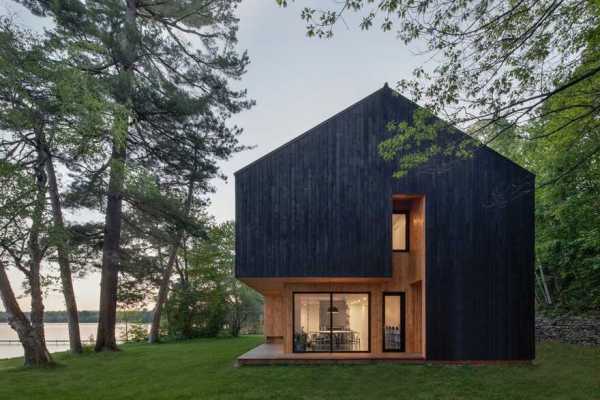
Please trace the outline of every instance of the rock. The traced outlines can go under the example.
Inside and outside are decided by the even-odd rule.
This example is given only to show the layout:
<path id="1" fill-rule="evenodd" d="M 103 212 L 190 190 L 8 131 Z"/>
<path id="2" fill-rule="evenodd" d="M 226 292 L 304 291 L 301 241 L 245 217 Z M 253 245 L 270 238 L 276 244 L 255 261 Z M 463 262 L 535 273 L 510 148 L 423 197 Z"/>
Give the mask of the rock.
<path id="1" fill-rule="evenodd" d="M 551 340 L 559 341 L 563 343 L 598 346 L 600 345 L 600 320 L 592 318 L 569 316 L 548 317 L 546 316 L 536 316 L 535 326 L 536 330 L 536 341 Z"/>

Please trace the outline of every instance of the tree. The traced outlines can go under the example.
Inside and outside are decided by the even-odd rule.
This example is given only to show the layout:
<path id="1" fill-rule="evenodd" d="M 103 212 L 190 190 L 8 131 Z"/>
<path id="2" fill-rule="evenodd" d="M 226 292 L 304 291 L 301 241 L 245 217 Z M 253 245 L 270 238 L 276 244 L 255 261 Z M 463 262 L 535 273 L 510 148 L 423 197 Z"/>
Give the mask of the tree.
<path id="1" fill-rule="evenodd" d="M 203 335 L 214 336 L 226 325 L 231 334 L 237 337 L 243 324 L 257 319 L 261 311 L 262 302 L 260 296 L 234 277 L 235 251 L 235 232 L 234 223 L 230 221 L 214 225 L 209 228 L 205 238 L 195 240 L 189 252 L 186 252 L 186 262 L 180 272 L 180 279 L 175 288 L 175 294 L 169 301 L 171 308 L 169 312 L 170 322 L 186 327 L 180 331 L 196 332 Z M 182 322 L 177 321 L 177 316 Z"/>
<path id="2" fill-rule="evenodd" d="M 61 52 L 53 44 L 16 27 L 10 19 L 4 18 L 1 22 L 0 67 L 0 101 L 2 109 L 1 122 L 4 129 L 10 132 L 0 143 L 0 148 L 6 156 L 25 167 L 34 169 L 37 164 L 27 161 L 27 153 L 35 151 L 43 162 L 43 171 L 31 171 L 37 175 L 43 173 L 49 197 L 52 216 L 49 229 L 49 248 L 56 251 L 54 259 L 59 265 L 62 288 L 68 313 L 69 338 L 71 351 L 77 353 L 82 352 L 76 301 L 73 288 L 69 251 L 69 233 L 64 221 L 61 196 L 55 166 L 56 160 L 60 158 L 60 147 L 79 145 L 81 131 L 89 135 L 102 127 L 99 117 L 101 101 L 98 96 L 92 95 L 93 83 L 78 71 L 63 64 L 56 56 Z"/>
<path id="3" fill-rule="evenodd" d="M 491 144 L 494 149 L 525 166 L 536 174 L 541 183 L 536 192 L 536 286 L 539 309 L 543 311 L 585 313 L 596 313 L 600 306 L 600 271 L 598 267 L 600 260 L 600 218 L 598 198 L 600 191 L 600 155 L 594 151 L 600 147 L 600 122 L 596 119 L 576 118 L 577 113 L 571 106 L 576 104 L 597 103 L 593 89 L 589 93 L 574 89 L 569 89 L 550 100 L 547 108 L 562 111 L 552 113 L 518 129 L 506 129 L 506 123 L 493 125 L 478 133 L 485 136 L 496 135 L 499 130 L 504 130 L 504 134 Z M 598 87 L 600 77 L 596 77 L 587 84 L 590 89 Z M 598 58 L 590 51 L 586 56 L 593 62 Z M 586 69 L 587 65 L 583 64 L 581 68 Z M 560 129 L 561 135 L 555 134 Z"/>
<path id="4" fill-rule="evenodd" d="M 598 104 L 594 89 L 600 86 L 600 76 L 587 84 L 590 93 L 574 90 L 568 90 L 551 100 L 550 108 L 564 110 L 552 114 L 529 126 L 523 136 L 538 137 L 533 141 L 525 140 L 525 150 L 522 158 L 535 171 L 544 186 L 536 192 L 536 260 L 539 273 L 538 280 L 552 300 L 552 304 L 543 304 L 548 308 L 579 313 L 597 313 L 600 307 L 600 230 L 599 194 L 600 190 L 600 119 L 577 119 L 576 112 L 569 106 L 588 102 Z M 559 135 L 552 134 L 559 128 L 563 132 Z"/>
<path id="5" fill-rule="evenodd" d="M 165 307 L 170 335 L 179 338 L 188 338 L 198 336 L 215 336 L 225 328 L 236 337 L 244 325 L 249 326 L 257 322 L 261 313 L 262 303 L 261 296 L 236 279 L 233 275 L 235 251 L 235 231 L 233 221 L 220 224 L 211 224 L 207 229 L 205 237 L 183 241 L 180 256 L 176 258 L 175 269 L 177 276 Z"/>
<path id="6" fill-rule="evenodd" d="M 47 231 L 45 233 L 46 179 L 44 168 L 44 153 L 38 149 L 17 161 L 8 161 L 7 153 L 3 152 L 0 167 L 0 180 L 3 190 L 3 195 L 0 204 L 0 296 L 7 312 L 9 325 L 15 330 L 24 349 L 25 366 L 43 366 L 52 363 L 52 359 L 46 347 L 44 331 L 44 310 L 42 292 L 41 266 L 47 247 L 48 240 Z M 31 301 L 31 311 L 30 320 L 26 318 L 17 301 L 6 272 L 8 264 L 25 274 L 27 286 Z M 33 172 L 26 169 L 26 164 L 31 164 Z"/>
<path id="7" fill-rule="evenodd" d="M 245 99 L 246 92 L 229 89 L 229 79 L 237 79 L 245 72 L 248 56 L 235 51 L 237 20 L 233 13 L 239 1 L 174 1 L 169 3 L 112 0 L 103 2 L 59 1 L 25 1 L 31 10 L 39 14 L 53 16 L 57 27 L 51 37 L 66 48 L 78 50 L 69 60 L 74 66 L 95 76 L 106 84 L 108 97 L 112 102 L 111 129 L 102 140 L 106 156 L 101 168 L 89 168 L 90 172 L 77 185 L 90 187 L 90 181 L 107 179 L 102 193 L 105 212 L 100 307 L 96 351 L 116 350 L 115 321 L 123 212 L 123 201 L 140 206 L 126 191 L 127 173 L 139 167 L 159 174 L 168 167 L 185 169 L 189 137 L 203 143 L 203 175 L 214 176 L 219 172 L 213 160 L 227 158 L 236 148 L 240 129 L 227 127 L 225 122 L 231 114 L 250 107 L 253 103 Z"/>
<path id="8" fill-rule="evenodd" d="M 335 25 L 349 13 L 361 14 L 360 28 L 366 30 L 377 24 L 384 31 L 395 30 L 401 42 L 425 47 L 420 52 L 437 61 L 436 67 L 425 64 L 414 69 L 412 79 L 398 81 L 398 89 L 426 106 L 428 112 L 411 123 L 391 123 L 389 128 L 394 136 L 382 144 L 381 154 L 388 159 L 395 158 L 400 162 L 395 176 L 402 176 L 411 168 L 426 163 L 429 158 L 443 155 L 468 156 L 478 148 L 459 140 L 438 147 L 426 146 L 418 147 L 419 143 L 432 143 L 432 137 L 454 126 L 464 127 L 479 122 L 476 128 L 482 130 L 499 120 L 508 123 L 484 144 L 492 142 L 509 129 L 537 121 L 568 108 L 569 120 L 563 123 L 598 120 L 599 106 L 591 101 L 559 106 L 553 99 L 566 92 L 573 93 L 597 92 L 596 78 L 600 72 L 600 62 L 587 56 L 592 49 L 590 38 L 598 38 L 599 2 L 589 1 L 532 0 L 455 2 L 410 0 L 344 0 L 331 9 L 321 10 L 305 6 L 300 17 L 305 21 L 308 36 L 333 37 Z M 411 147 L 411 160 L 407 163 L 401 155 L 401 147 Z M 433 131 L 426 127 L 433 120 L 432 113 L 443 119 Z M 555 135 L 563 134 L 563 127 L 557 125 Z M 287 0 L 276 0 L 279 5 L 286 6 Z M 592 149 L 591 153 L 596 154 L 600 149 Z M 593 154 L 582 154 L 589 159 Z M 574 160 L 574 165 L 585 160 Z"/>
<path id="9" fill-rule="evenodd" d="M 262 297 L 255 291 L 236 279 L 232 275 L 232 280 L 230 284 L 230 290 L 228 298 L 228 312 L 226 320 L 231 336 L 238 337 L 244 325 L 249 325 L 252 329 L 256 329 L 262 313 L 263 304 Z"/>
<path id="10" fill-rule="evenodd" d="M 214 276 L 221 280 L 224 293 L 227 310 L 225 322 L 232 336 L 238 336 L 242 328 L 246 324 L 258 321 L 262 311 L 262 297 L 255 291 L 247 286 L 236 278 L 234 273 L 235 265 L 235 225 L 233 221 L 228 221 L 211 228 L 207 239 L 198 245 L 197 251 L 197 257 L 193 258 L 196 263 L 196 267 L 207 268 L 217 272 Z"/>
<path id="11" fill-rule="evenodd" d="M 5 215 L 7 219 L 1 248 L 12 258 L 12 264 L 26 275 L 32 301 L 31 318 L 31 327 L 34 339 L 25 344 L 29 324 L 21 320 L 22 313 L 15 309 L 12 313 L 19 322 L 14 324 L 15 329 L 20 329 L 19 335 L 26 350 L 26 365 L 41 365 L 51 361 L 45 348 L 43 321 L 42 289 L 40 269 L 44 258 L 50 248 L 56 248 L 65 298 L 69 315 L 69 334 L 72 352 L 81 352 L 77 310 L 73 289 L 58 188 L 48 136 L 54 137 L 54 130 L 60 121 L 66 121 L 58 105 L 61 89 L 59 75 L 66 79 L 64 69 L 56 68 L 47 45 L 34 36 L 15 27 L 10 19 L 4 18 L 0 23 L 0 87 L 0 123 L 5 132 L 0 141 L 0 153 L 7 167 L 3 172 L 16 174 L 15 179 L 23 184 L 23 178 L 19 174 L 35 179 L 35 201 L 29 205 L 20 198 L 12 198 L 18 212 Z M 48 192 L 52 206 L 53 226 L 51 230 L 46 214 Z M 7 304 L 14 306 L 12 289 L 7 287 L 3 296 Z M 28 242 L 28 252 L 21 245 L 26 237 Z M 11 182 L 11 176 L 5 177 Z M 65 102 L 64 109 L 69 107 Z M 10 193 L 4 193 L 10 198 Z"/>
<path id="12" fill-rule="evenodd" d="M 159 288 L 153 312 L 153 316 L 148 339 L 149 343 L 157 343 L 160 339 L 160 325 L 163 306 L 167 300 L 170 287 L 172 272 L 176 262 L 177 254 L 180 248 L 185 232 L 182 228 L 176 230 L 175 237 L 169 249 L 168 258 L 159 283 Z M 195 179 L 197 179 L 197 171 L 192 171 L 188 185 L 188 190 L 185 201 L 183 205 L 184 217 L 188 217 L 192 208 L 192 203 L 194 196 Z"/>

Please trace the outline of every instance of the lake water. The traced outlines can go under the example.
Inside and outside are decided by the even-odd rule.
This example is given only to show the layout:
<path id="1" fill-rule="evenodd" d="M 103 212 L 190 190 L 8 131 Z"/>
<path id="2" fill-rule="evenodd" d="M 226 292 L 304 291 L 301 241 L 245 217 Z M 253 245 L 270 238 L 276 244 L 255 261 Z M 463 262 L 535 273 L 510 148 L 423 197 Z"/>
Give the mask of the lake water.
<path id="1" fill-rule="evenodd" d="M 50 352 L 58 352 L 68 350 L 69 346 L 68 342 L 57 344 L 51 342 L 51 340 L 68 340 L 68 323 L 45 323 L 45 329 L 46 339 L 48 340 L 47 347 Z M 7 358 L 18 357 L 23 355 L 23 349 L 20 343 L 10 344 L 0 343 L 0 359 Z M 87 340 L 91 338 L 95 338 L 97 333 L 97 323 L 80 323 L 80 332 L 82 340 Z M 18 340 L 18 336 L 14 330 L 6 323 L 0 323 L 0 341 L 5 340 Z M 125 329 L 125 324 L 117 324 L 117 338 L 120 338 Z"/>

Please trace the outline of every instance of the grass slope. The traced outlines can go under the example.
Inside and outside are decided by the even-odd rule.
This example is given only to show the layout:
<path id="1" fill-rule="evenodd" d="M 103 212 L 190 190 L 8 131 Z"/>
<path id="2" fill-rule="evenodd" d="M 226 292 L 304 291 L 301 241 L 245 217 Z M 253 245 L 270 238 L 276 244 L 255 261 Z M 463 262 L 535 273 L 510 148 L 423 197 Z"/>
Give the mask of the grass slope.
<path id="1" fill-rule="evenodd" d="M 20 367 L 21 361 L 17 359 L 0 361 L 0 399 L 26 400 L 163 399 L 397 399 L 600 399 L 600 349 L 549 343 L 538 345 L 538 358 L 533 366 L 460 366 L 379 364 L 361 365 L 246 367 L 233 368 L 235 357 L 262 342 L 260 337 L 244 337 L 236 339 L 206 339 L 150 346 L 145 344 L 124 346 L 122 352 L 112 354 L 56 355 L 59 367 L 43 370 L 27 370 Z"/>

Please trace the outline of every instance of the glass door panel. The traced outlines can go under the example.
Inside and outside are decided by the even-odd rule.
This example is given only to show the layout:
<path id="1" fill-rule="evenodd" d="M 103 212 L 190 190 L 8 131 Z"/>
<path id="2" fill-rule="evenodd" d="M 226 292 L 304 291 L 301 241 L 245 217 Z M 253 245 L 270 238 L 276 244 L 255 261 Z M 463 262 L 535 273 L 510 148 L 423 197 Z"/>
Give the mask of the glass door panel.
<path id="1" fill-rule="evenodd" d="M 369 297 L 367 293 L 353 294 L 333 293 L 332 302 L 332 351 L 336 352 L 355 351 L 369 351 Z"/>
<path id="2" fill-rule="evenodd" d="M 329 311 L 331 296 L 329 293 L 296 293 L 294 296 L 294 336 L 293 340 L 294 352 L 329 352 L 331 345 L 331 320 Z"/>
<path id="3" fill-rule="evenodd" d="M 383 350 L 388 351 L 405 352 L 405 308 L 404 293 L 395 293 L 393 294 L 384 294 L 384 316 L 383 333 L 384 337 L 383 344 Z"/>

